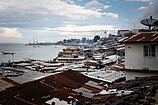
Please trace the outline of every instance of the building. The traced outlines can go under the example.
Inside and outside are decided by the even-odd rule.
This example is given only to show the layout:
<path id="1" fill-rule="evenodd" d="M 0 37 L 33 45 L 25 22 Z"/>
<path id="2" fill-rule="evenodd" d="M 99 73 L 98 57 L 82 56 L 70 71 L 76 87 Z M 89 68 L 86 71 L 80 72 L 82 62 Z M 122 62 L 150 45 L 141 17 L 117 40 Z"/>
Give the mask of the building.
<path id="1" fill-rule="evenodd" d="M 80 48 L 79 47 L 71 46 L 70 47 L 64 48 L 62 54 L 63 57 L 74 57 L 74 56 L 79 54 Z"/>
<path id="2" fill-rule="evenodd" d="M 146 28 L 144 29 L 133 29 L 132 28 L 131 33 L 135 34 L 143 32 L 151 32 L 156 29 L 154 28 L 151 30 L 150 30 Z M 156 27 L 156 26 L 155 25 L 155 27 Z"/>
<path id="3" fill-rule="evenodd" d="M 154 70 L 152 71 L 158 70 L 158 33 L 156 32 L 146 32 L 142 33 L 139 33 L 127 38 L 120 40 L 121 43 L 122 41 L 125 45 L 125 69 L 143 70 Z"/>
<path id="4" fill-rule="evenodd" d="M 73 47 L 68 47 L 64 49 L 63 48 L 63 52 L 61 52 L 58 54 L 57 61 L 61 63 L 69 63 L 76 62 L 84 60 L 85 57 L 84 56 L 80 56 L 79 53 L 81 50 L 79 47 L 71 46 Z"/>
<path id="5" fill-rule="evenodd" d="M 124 36 L 126 33 L 130 33 L 130 30 L 118 30 L 118 33 L 117 33 L 119 36 L 124 37 Z"/>

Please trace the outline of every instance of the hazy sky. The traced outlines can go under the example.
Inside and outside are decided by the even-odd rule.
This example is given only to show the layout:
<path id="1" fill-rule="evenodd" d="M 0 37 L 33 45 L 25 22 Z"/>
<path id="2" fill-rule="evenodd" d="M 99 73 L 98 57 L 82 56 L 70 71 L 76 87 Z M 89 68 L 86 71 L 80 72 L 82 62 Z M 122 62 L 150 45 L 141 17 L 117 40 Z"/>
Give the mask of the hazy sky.
<path id="1" fill-rule="evenodd" d="M 108 33 L 116 33 L 118 29 L 128 29 L 144 27 L 138 22 L 142 19 L 147 18 L 152 15 L 153 17 L 158 19 L 158 0 L 0 0 L 0 43 L 25 43 L 32 42 L 33 37 L 38 39 L 38 41 L 42 42 L 49 41 L 53 42 L 61 40 L 71 38 L 80 38 L 84 37 L 88 38 L 92 38 L 96 35 L 104 36 L 104 30 Z"/>

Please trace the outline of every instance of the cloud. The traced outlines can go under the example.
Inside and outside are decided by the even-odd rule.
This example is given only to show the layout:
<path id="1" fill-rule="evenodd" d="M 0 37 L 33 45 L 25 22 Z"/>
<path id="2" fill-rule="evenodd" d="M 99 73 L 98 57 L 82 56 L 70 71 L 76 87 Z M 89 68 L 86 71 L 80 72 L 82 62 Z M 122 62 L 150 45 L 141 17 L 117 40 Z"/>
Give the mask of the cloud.
<path id="1" fill-rule="evenodd" d="M 109 25 L 88 25 L 84 26 L 76 25 L 65 25 L 65 26 L 54 28 L 44 28 L 51 31 L 59 30 L 57 31 L 68 31 L 72 32 L 77 31 L 82 32 L 80 31 L 85 32 L 88 31 L 86 32 L 90 31 L 94 31 L 107 30 L 116 30 L 118 29 L 113 26 Z"/>
<path id="2" fill-rule="evenodd" d="M 153 0 L 151 1 L 152 3 L 151 2 L 147 8 L 149 9 L 146 9 L 143 13 L 142 19 L 147 18 L 151 17 L 149 16 L 154 16 L 152 17 L 158 19 L 158 0 Z"/>
<path id="3" fill-rule="evenodd" d="M 119 15 L 115 13 L 105 12 L 102 14 L 105 15 L 109 17 L 115 18 L 119 18 Z"/>
<path id="4" fill-rule="evenodd" d="M 130 20 L 127 18 L 125 18 L 124 21 L 127 22 Z"/>
<path id="5" fill-rule="evenodd" d="M 94 0 L 85 4 L 85 8 L 92 9 L 90 10 L 95 10 L 106 9 L 110 7 L 109 5 L 104 5 L 104 4 L 97 1 L 98 0 Z"/>
<path id="6" fill-rule="evenodd" d="M 14 0 L 10 2 L 10 0 L 1 0 L 0 3 L 0 12 L 6 11 L 10 11 L 19 13 L 19 15 L 28 14 L 34 14 L 47 15 L 48 13 L 52 15 L 54 15 L 66 17 L 70 19 L 75 19 L 75 20 L 79 19 L 83 19 L 96 18 L 101 17 L 101 13 L 99 12 L 84 8 L 84 7 L 78 5 L 67 3 L 72 1 L 70 0 L 63 1 L 57 0 L 33 0 L 35 1 L 29 0 L 24 0 L 26 1 L 20 0 Z"/>
<path id="7" fill-rule="evenodd" d="M 84 37 L 89 38 L 93 37 L 95 34 L 95 32 L 81 32 L 77 31 L 73 32 L 67 31 L 62 31 L 58 34 L 65 36 L 69 38 L 71 37 L 72 38 L 80 38 Z"/>
<path id="8" fill-rule="evenodd" d="M 21 38 L 22 37 L 22 33 L 17 30 L 19 29 L 15 28 L 0 28 L 0 35 L 1 37 L 14 38 Z"/>
<path id="9" fill-rule="evenodd" d="M 15 17 L 20 19 L 23 17 L 25 17 L 26 20 L 27 18 L 31 20 L 30 17 L 34 20 L 38 17 L 53 16 L 59 16 L 65 18 L 67 18 L 73 20 L 83 20 L 88 19 L 99 18 L 102 16 L 102 12 L 96 11 L 97 8 L 97 10 L 102 9 L 106 9 L 110 7 L 111 6 L 105 5 L 95 0 L 95 1 L 90 2 L 85 5 L 85 7 L 83 6 L 78 5 L 74 4 L 72 0 L 43 0 L 33 0 L 35 1 L 29 0 L 11 0 L 13 1 L 7 0 L 1 0 L 0 3 L 0 12 L 3 16 L 5 14 L 6 18 L 8 18 L 6 15 L 8 15 L 14 13 L 16 14 L 16 16 L 12 15 L 11 17 Z"/>
<path id="10" fill-rule="evenodd" d="M 154 4 L 153 3 L 152 0 L 149 4 L 150 5 Z"/>
<path id="11" fill-rule="evenodd" d="M 72 4 L 75 2 L 71 0 L 63 0 L 64 2 Z"/>
<path id="12" fill-rule="evenodd" d="M 137 9 L 143 12 L 144 12 L 149 8 L 145 6 L 141 6 L 143 7 L 140 7 Z"/>
<path id="13" fill-rule="evenodd" d="M 94 8 L 94 9 L 87 8 L 81 4 L 74 4 L 77 2 L 74 0 L 0 0 L 0 27 L 8 27 L 6 28 L 0 28 L 0 36 L 4 39 L 18 39 L 22 42 L 27 41 L 27 43 L 30 38 L 32 39 L 32 35 L 37 35 L 42 39 L 45 37 L 49 38 L 48 37 L 52 40 L 57 40 L 55 39 L 63 38 L 64 37 L 60 35 L 69 34 L 80 37 L 83 35 L 90 36 L 95 34 L 94 30 L 95 31 L 110 30 L 115 30 L 117 29 L 113 26 L 109 25 L 85 25 L 84 27 L 84 24 L 99 24 L 103 21 L 102 20 L 108 17 L 108 19 L 119 18 L 119 15 L 116 13 L 93 10 L 96 9 L 106 9 L 110 7 L 98 1 L 97 2 L 99 3 L 93 6 L 90 6 Z M 53 27 L 49 30 L 53 30 L 54 31 L 48 31 L 42 30 L 40 29 L 44 27 L 48 27 L 46 28 Z M 75 23 L 80 24 L 82 24 L 82 26 L 78 25 L 70 25 Z M 83 0 L 77 0 L 79 1 L 86 2 Z M 38 28 L 38 31 L 33 30 Z M 68 24 L 64 26 L 63 25 L 63 24 Z M 46 35 L 50 35 L 47 37 Z M 26 30 L 28 29 L 29 31 Z M 43 36 L 42 38 L 40 37 Z"/>
<path id="14" fill-rule="evenodd" d="M 64 24 L 65 21 L 71 21 L 75 23 L 76 22 L 83 24 L 85 22 L 84 21 L 88 23 L 88 22 L 93 20 L 93 19 L 97 20 L 102 19 L 106 17 L 110 17 L 111 19 L 116 18 L 118 18 L 118 15 L 115 13 L 109 13 L 111 14 L 110 16 L 107 12 L 106 14 L 102 12 L 93 10 L 86 8 L 83 6 L 78 5 L 72 2 L 75 0 L 0 0 L 0 27 L 16 28 L 20 29 L 21 28 L 35 28 L 52 27 L 56 27 L 62 25 L 60 24 Z"/>
<path id="15" fill-rule="evenodd" d="M 126 1 L 135 2 L 151 2 L 153 0 L 128 0 Z"/>
<path id="16" fill-rule="evenodd" d="M 135 2 L 145 2 L 149 3 L 148 6 L 142 6 L 137 9 L 143 12 L 143 13 L 141 17 L 139 17 L 139 21 L 142 19 L 150 18 L 150 16 L 154 16 L 152 17 L 158 19 L 158 0 L 128 0 L 126 1 Z"/>
<path id="17" fill-rule="evenodd" d="M 57 32 L 58 30 L 59 34 L 59 35 L 63 35 L 66 36 L 70 38 L 70 37 L 73 38 L 77 38 L 86 37 L 91 38 L 99 32 L 103 32 L 103 35 L 105 30 L 108 31 L 117 31 L 118 29 L 113 26 L 109 25 L 88 25 L 84 26 L 78 25 L 73 25 L 69 24 L 71 25 L 65 25 L 61 27 L 51 28 L 44 28 L 44 30 L 50 31 L 55 32 L 53 31 Z"/>

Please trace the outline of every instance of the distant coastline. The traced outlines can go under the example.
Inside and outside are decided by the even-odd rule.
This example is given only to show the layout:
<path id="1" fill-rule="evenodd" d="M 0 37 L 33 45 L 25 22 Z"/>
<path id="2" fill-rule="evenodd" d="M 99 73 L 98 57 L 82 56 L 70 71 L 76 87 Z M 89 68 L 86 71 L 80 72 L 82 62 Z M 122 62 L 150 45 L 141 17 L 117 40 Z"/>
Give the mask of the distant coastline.
<path id="1" fill-rule="evenodd" d="M 50 42 L 47 42 L 43 43 L 29 43 L 24 45 L 29 46 L 40 45 L 41 46 L 42 45 L 46 46 L 49 45 L 53 45 L 55 44 Z"/>

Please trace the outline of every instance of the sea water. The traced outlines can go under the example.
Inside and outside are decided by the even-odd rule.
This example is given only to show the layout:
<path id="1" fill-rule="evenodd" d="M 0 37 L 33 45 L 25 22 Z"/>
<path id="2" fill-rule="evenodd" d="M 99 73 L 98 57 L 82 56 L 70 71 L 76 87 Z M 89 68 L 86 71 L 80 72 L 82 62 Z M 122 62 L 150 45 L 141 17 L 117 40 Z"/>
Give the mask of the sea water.
<path id="1" fill-rule="evenodd" d="M 11 60 L 15 61 L 19 61 L 24 60 L 30 58 L 30 59 L 45 60 L 53 60 L 56 56 L 57 58 L 58 53 L 64 48 L 66 47 L 64 46 L 58 46 L 54 45 L 48 46 L 27 46 L 23 44 L 0 44 L 0 62 L 4 62 L 13 61 Z M 9 53 L 15 53 L 14 55 L 8 54 L 3 54 L 1 51 Z"/>

